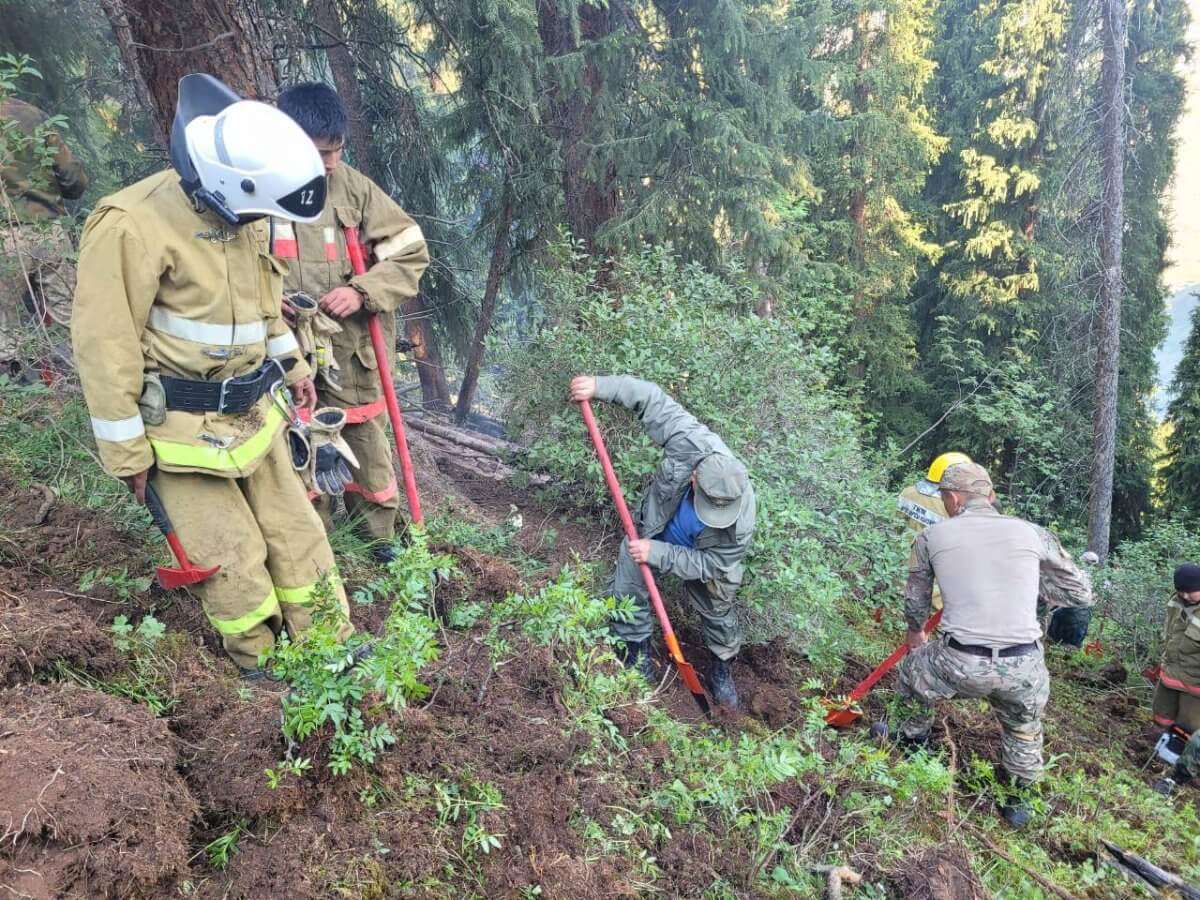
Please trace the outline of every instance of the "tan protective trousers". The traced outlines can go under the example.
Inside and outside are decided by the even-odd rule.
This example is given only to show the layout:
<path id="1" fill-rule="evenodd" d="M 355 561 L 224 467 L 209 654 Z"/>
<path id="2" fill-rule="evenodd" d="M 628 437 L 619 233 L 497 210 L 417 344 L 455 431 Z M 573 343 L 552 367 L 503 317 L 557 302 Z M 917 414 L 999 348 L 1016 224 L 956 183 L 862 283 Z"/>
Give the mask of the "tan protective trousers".
<path id="1" fill-rule="evenodd" d="M 221 566 L 219 573 L 187 589 L 199 599 L 207 616 L 220 635 L 226 652 L 243 668 L 257 668 L 260 654 L 271 648 L 284 625 L 294 640 L 311 625 L 312 592 L 326 575 L 346 618 L 338 637 L 343 640 L 353 633 L 344 589 L 337 575 L 333 554 L 319 518 L 308 499 L 304 485 L 291 465 L 285 437 L 281 432 L 258 467 L 250 476 L 234 479 L 201 474 L 154 472 L 153 481 L 187 555 L 197 567 Z"/>
<path id="2" fill-rule="evenodd" d="M 396 469 L 393 464 L 394 446 L 387 430 L 386 413 L 356 424 L 347 423 L 341 434 L 358 460 L 359 466 L 353 470 L 353 481 L 347 486 L 344 496 L 347 514 L 360 521 L 364 536 L 374 541 L 389 541 L 394 537 L 399 505 L 399 488 Z M 327 529 L 332 530 L 331 505 L 327 497 L 321 496 L 313 501 Z"/>

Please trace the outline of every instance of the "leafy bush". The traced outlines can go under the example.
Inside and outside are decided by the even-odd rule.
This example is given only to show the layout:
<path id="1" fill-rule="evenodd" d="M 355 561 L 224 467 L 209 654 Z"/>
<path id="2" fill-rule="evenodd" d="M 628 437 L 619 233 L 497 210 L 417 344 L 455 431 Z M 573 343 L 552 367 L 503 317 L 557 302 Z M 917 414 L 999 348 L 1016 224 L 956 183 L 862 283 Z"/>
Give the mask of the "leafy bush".
<path id="1" fill-rule="evenodd" d="M 741 593 L 752 639 L 783 635 L 831 663 L 844 647 L 837 602 L 850 597 L 879 593 L 901 576 L 906 548 L 879 468 L 864 452 L 857 437 L 857 405 L 831 384 L 832 353 L 803 337 L 811 328 L 797 317 L 759 318 L 753 314 L 754 293 L 748 282 L 725 279 L 676 258 L 668 248 L 656 248 L 615 264 L 607 290 L 591 288 L 594 273 L 563 266 L 547 272 L 543 317 L 531 338 L 509 353 L 507 389 L 513 423 L 533 439 L 525 465 L 551 474 L 552 483 L 578 485 L 573 499 L 599 508 L 612 507 L 577 409 L 565 401 L 569 378 L 578 373 L 629 374 L 657 383 L 718 434 L 747 462 L 759 501 L 758 527 L 747 562 L 748 579 Z M 630 416 L 609 407 L 598 412 L 617 471 L 631 503 L 661 454 Z"/>
<path id="2" fill-rule="evenodd" d="M 1172 571 L 1184 562 L 1200 562 L 1200 534 L 1194 523 L 1171 519 L 1159 522 L 1147 529 L 1139 540 L 1122 543 L 1107 565 L 1092 576 L 1098 598 L 1093 633 L 1106 621 L 1118 630 L 1121 648 L 1140 666 L 1159 661 L 1162 651 L 1162 627 L 1165 619 L 1166 605 L 1173 593 Z M 1106 644 L 1118 643 L 1106 638 Z"/>
<path id="3" fill-rule="evenodd" d="M 425 696 L 429 690 L 417 677 L 421 668 L 438 657 L 437 625 L 428 613 L 436 573 L 450 571 L 451 559 L 430 553 L 423 532 L 413 531 L 408 545 L 402 546 L 383 576 L 365 589 L 369 601 L 382 596 L 393 603 L 379 635 L 354 634 L 344 644 L 336 637 L 345 617 L 325 582 L 316 599 L 312 626 L 298 642 L 282 638 L 265 659 L 274 672 L 288 681 L 292 689 L 283 701 L 283 733 L 290 742 L 301 742 L 320 727 L 331 724 L 333 731 L 329 765 L 335 774 L 345 774 L 356 764 L 372 765 L 378 752 L 396 741 L 390 727 L 377 716 L 383 709 L 400 710 L 410 700 Z M 296 765 L 283 765 L 281 772 L 296 771 Z M 278 784 L 279 772 L 267 776 Z"/>

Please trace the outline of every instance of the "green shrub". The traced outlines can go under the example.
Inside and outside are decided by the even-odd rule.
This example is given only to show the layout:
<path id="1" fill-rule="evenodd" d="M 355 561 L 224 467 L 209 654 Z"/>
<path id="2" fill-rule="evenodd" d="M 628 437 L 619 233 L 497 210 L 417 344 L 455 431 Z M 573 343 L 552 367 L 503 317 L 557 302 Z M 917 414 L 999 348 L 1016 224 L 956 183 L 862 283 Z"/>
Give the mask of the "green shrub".
<path id="1" fill-rule="evenodd" d="M 554 483 L 572 485 L 573 500 L 598 508 L 612 508 L 577 408 L 565 401 L 569 379 L 578 373 L 629 374 L 655 382 L 720 435 L 749 465 L 759 502 L 758 527 L 747 562 L 748 580 L 741 593 L 751 638 L 762 640 L 781 634 L 829 662 L 844 648 L 838 602 L 849 597 L 879 593 L 902 576 L 906 547 L 879 466 L 865 453 L 858 440 L 858 406 L 831 383 L 832 353 L 805 338 L 810 325 L 793 317 L 759 318 L 753 314 L 754 292 L 747 282 L 721 278 L 693 264 L 683 264 L 665 247 L 616 263 L 607 290 L 590 288 L 592 272 L 575 272 L 565 265 L 547 272 L 542 316 L 531 337 L 508 354 L 506 386 L 512 421 L 531 443 L 525 465 L 550 474 Z M 629 414 L 610 408 L 597 410 L 619 476 L 631 504 L 661 454 Z"/>
<path id="2" fill-rule="evenodd" d="M 1106 620 L 1105 644 L 1116 646 L 1139 666 L 1159 661 L 1162 650 L 1162 629 L 1168 600 L 1173 594 L 1173 570 L 1184 562 L 1200 562 L 1200 533 L 1194 523 L 1171 519 L 1156 523 L 1144 532 L 1139 540 L 1123 542 L 1104 568 L 1093 574 L 1097 603 L 1093 635 Z"/>

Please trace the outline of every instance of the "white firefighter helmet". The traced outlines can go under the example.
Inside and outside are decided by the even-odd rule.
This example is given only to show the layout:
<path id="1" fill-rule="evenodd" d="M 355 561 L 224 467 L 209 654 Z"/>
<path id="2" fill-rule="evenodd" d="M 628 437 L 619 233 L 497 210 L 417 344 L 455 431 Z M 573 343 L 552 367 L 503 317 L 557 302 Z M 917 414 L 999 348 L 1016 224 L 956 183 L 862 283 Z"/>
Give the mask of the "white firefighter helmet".
<path id="1" fill-rule="evenodd" d="M 308 135 L 288 116 L 268 104 L 243 99 L 217 79 L 205 74 L 190 74 L 180 80 L 177 107 L 171 135 L 170 152 L 172 165 L 179 172 L 183 189 L 198 204 L 206 206 L 232 226 L 270 215 L 301 222 L 315 222 L 324 208 L 327 184 L 320 157 Z"/>

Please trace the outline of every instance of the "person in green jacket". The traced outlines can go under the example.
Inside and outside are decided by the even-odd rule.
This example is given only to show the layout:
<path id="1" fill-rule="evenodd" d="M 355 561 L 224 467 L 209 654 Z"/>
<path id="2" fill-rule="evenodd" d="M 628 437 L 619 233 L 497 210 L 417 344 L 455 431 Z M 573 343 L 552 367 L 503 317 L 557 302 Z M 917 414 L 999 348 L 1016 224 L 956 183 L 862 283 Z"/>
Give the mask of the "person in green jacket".
<path id="1" fill-rule="evenodd" d="M 1153 701 L 1153 717 L 1156 724 L 1164 727 L 1170 748 L 1179 753 L 1171 773 L 1155 784 L 1155 791 L 1169 796 L 1175 789 L 1200 777 L 1200 565 L 1186 564 L 1175 569 L 1173 578 L 1175 594 L 1168 606 L 1164 631 L 1164 655 Z"/>
<path id="2" fill-rule="evenodd" d="M 636 611 L 630 621 L 613 620 L 611 629 L 625 644 L 625 663 L 653 682 L 656 675 L 650 644 L 652 618 L 648 595 L 638 567 L 642 563 L 683 579 L 685 596 L 701 616 L 704 640 L 713 657 L 707 685 L 717 704 L 736 709 L 738 701 L 731 668 L 742 641 L 735 605 L 736 593 L 744 575 L 743 561 L 754 531 L 756 511 L 754 493 L 745 467 L 721 439 L 653 383 L 627 376 L 577 376 L 571 381 L 570 396 L 575 403 L 594 398 L 617 403 L 635 413 L 649 437 L 666 453 L 633 516 L 640 540 L 622 542 L 610 587 L 613 597 L 633 599 Z"/>

